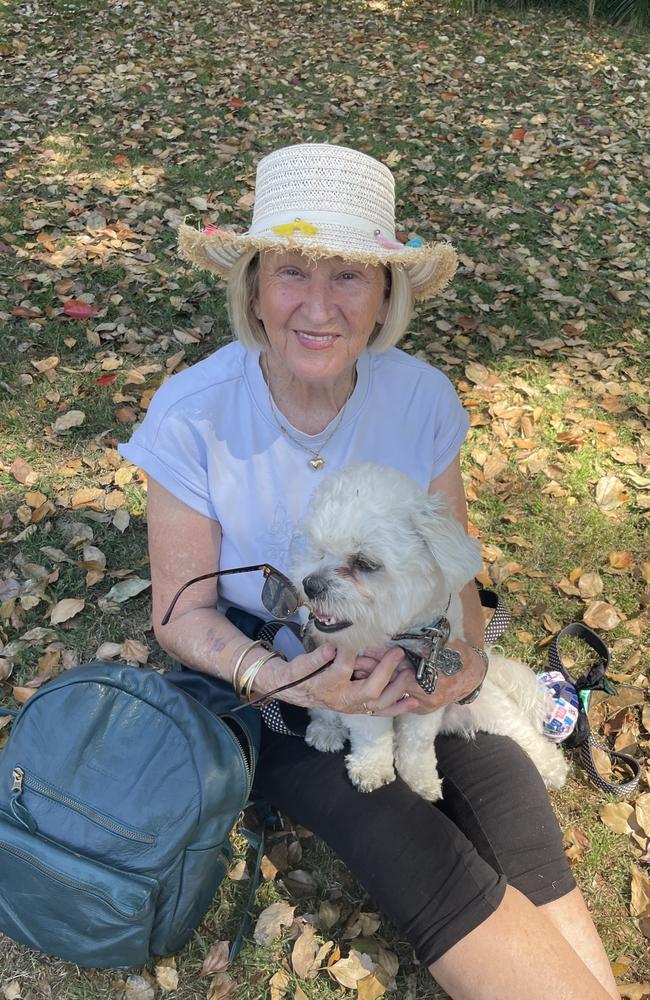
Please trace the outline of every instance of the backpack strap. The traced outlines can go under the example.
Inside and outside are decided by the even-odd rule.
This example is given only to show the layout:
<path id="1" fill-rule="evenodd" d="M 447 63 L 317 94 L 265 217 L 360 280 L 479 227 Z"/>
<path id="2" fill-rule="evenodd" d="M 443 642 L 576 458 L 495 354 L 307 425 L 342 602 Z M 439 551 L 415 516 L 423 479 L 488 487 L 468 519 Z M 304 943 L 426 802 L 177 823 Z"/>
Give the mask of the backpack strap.
<path id="1" fill-rule="evenodd" d="M 578 718 L 575 729 L 563 743 L 568 749 L 579 748 L 582 764 L 595 785 L 607 793 L 623 796 L 630 794 L 636 787 L 640 779 L 641 769 L 637 760 L 630 755 L 612 750 L 593 736 L 588 715 L 588 708 L 592 690 L 601 690 L 609 694 L 616 694 L 616 689 L 606 676 L 610 663 L 610 653 L 608 647 L 598 635 L 582 623 L 572 623 L 561 630 L 553 639 L 549 649 L 549 664 L 551 669 L 559 671 L 568 683 L 574 687 L 578 695 Z M 560 640 L 570 636 L 580 638 L 597 654 L 597 662 L 585 673 L 574 680 L 562 661 L 559 651 Z M 609 781 L 601 776 L 596 767 L 593 757 L 593 747 L 603 750 L 613 761 L 622 763 L 631 773 L 631 779 L 621 784 Z"/>
<path id="2" fill-rule="evenodd" d="M 7 716 L 13 719 L 17 717 L 19 711 L 11 709 L 0 707 L 0 716 Z"/>
<path id="3" fill-rule="evenodd" d="M 244 914 L 229 953 L 229 963 L 233 963 L 237 958 L 250 925 L 253 914 L 253 902 L 260 883 L 261 865 L 264 854 L 266 830 L 276 823 L 278 816 L 273 808 L 259 802 L 249 803 L 254 804 L 260 819 L 260 828 L 254 831 L 244 828 L 240 830 L 252 847 L 256 849 L 255 863 L 252 876 Z M 262 815 L 262 805 L 265 809 Z"/>

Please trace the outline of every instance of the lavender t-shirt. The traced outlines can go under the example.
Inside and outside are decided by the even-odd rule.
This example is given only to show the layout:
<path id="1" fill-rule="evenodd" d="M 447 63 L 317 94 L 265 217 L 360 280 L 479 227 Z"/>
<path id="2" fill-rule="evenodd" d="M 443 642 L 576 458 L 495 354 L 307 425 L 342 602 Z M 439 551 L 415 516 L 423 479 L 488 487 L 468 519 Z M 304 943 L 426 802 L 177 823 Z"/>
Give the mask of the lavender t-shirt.
<path id="1" fill-rule="evenodd" d="M 448 378 L 437 369 L 394 348 L 379 354 L 364 352 L 357 363 L 357 385 L 330 440 L 326 440 L 339 416 L 317 436 L 306 435 L 286 424 L 292 436 L 309 450 L 322 450 L 325 467 L 315 472 L 309 465 L 310 454 L 281 431 L 274 417 L 259 363 L 259 353 L 246 350 L 234 341 L 199 363 L 171 377 L 157 390 L 144 419 L 127 444 L 119 445 L 119 452 L 159 482 L 163 487 L 200 514 L 219 521 L 222 530 L 221 569 L 267 562 L 286 572 L 301 544 L 299 526 L 314 487 L 329 473 L 353 462 L 372 462 L 392 466 L 413 477 L 424 489 L 456 458 L 469 426 L 468 418 Z M 221 578 L 219 589 L 219 608 L 233 604 L 268 618 L 260 602 L 261 581 L 257 573 Z"/>

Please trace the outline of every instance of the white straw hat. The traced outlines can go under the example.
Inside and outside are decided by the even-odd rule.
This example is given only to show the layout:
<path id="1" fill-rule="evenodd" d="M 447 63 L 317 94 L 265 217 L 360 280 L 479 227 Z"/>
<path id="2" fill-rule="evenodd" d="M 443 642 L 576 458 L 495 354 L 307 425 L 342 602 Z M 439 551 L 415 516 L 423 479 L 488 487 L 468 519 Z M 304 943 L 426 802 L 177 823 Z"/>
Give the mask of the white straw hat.
<path id="1" fill-rule="evenodd" d="M 236 260 L 247 250 L 296 250 L 311 258 L 339 256 L 346 260 L 403 267 L 409 274 L 415 297 L 423 300 L 441 291 L 451 280 L 457 268 L 457 255 L 449 243 L 426 244 L 418 238 L 403 244 L 395 239 L 394 179 L 390 170 L 376 159 L 350 148 L 327 144 L 301 144 L 278 149 L 262 159 L 257 168 L 255 201 L 251 228 L 241 235 L 212 225 L 202 231 L 183 224 L 179 229 L 179 251 L 182 257 L 197 267 L 227 278 Z"/>

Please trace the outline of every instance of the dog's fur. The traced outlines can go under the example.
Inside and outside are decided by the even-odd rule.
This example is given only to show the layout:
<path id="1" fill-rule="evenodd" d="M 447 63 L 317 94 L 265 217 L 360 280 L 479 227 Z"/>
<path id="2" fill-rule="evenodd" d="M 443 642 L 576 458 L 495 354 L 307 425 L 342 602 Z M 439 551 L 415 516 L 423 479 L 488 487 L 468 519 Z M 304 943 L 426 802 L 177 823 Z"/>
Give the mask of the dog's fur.
<path id="1" fill-rule="evenodd" d="M 431 621 L 444 612 L 452 595 L 447 615 L 451 625 L 451 638 L 462 638 L 462 612 L 459 593 L 482 567 L 479 547 L 451 515 L 444 497 L 427 495 L 413 480 L 396 470 L 372 464 L 349 466 L 325 479 L 313 495 L 305 527 L 310 553 L 292 572 L 293 579 L 303 581 L 303 596 L 314 614 L 307 627 L 306 642 L 310 649 L 327 641 L 356 652 L 364 648 L 395 645 L 391 636 Z M 414 791 L 433 802 L 443 795 L 433 743 L 438 732 L 472 737 L 478 730 L 511 737 L 526 751 L 549 787 L 562 787 L 568 768 L 559 748 L 543 736 L 542 727 L 550 698 L 529 667 L 491 652 L 489 670 L 480 696 L 468 707 L 452 704 L 426 715 L 408 713 L 395 720 L 376 716 L 340 714 L 332 711 L 312 710 L 306 737 L 308 743 L 320 751 L 340 751 L 348 738 L 351 748 L 346 760 L 349 777 L 360 791 L 370 792 L 395 779 L 395 769 Z M 348 627 L 330 633 L 318 629 L 317 620 L 349 621 Z"/>

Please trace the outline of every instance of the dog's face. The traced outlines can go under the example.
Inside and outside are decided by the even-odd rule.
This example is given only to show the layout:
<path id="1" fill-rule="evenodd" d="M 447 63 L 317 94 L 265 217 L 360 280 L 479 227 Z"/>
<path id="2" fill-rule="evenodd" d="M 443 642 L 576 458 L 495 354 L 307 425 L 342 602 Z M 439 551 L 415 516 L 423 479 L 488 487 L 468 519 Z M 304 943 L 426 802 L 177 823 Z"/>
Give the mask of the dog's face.
<path id="1" fill-rule="evenodd" d="M 456 593 L 482 568 L 477 544 L 467 537 L 460 525 L 452 518 L 442 497 L 429 497 L 414 481 L 393 469 L 369 464 L 348 467 L 327 478 L 313 495 L 305 528 L 309 549 L 307 557 L 294 567 L 291 575 L 313 613 L 307 629 L 307 642 L 316 646 L 330 639 L 335 645 L 357 650 L 366 646 L 385 645 L 388 638 L 412 625 L 424 623 L 445 609 L 451 593 Z"/>

